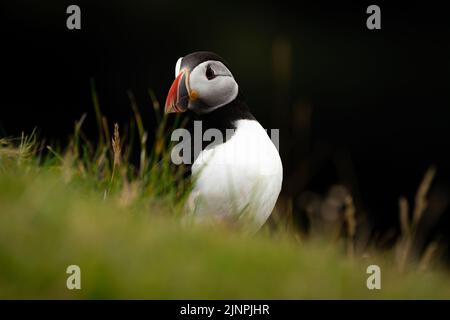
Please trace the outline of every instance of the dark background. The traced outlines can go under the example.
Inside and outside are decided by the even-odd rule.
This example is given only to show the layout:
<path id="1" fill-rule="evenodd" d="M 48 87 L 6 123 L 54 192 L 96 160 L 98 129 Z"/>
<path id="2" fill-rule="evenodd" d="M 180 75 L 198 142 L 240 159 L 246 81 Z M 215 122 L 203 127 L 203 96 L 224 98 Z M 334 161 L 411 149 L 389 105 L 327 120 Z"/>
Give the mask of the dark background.
<path id="1" fill-rule="evenodd" d="M 74 121 L 87 112 L 85 131 L 95 140 L 95 120 L 90 91 L 90 78 L 95 80 L 102 110 L 111 122 L 126 123 L 132 113 L 127 93 L 130 89 L 136 97 L 148 129 L 155 124 L 148 90 L 152 89 L 162 104 L 174 76 L 174 65 L 179 57 L 197 50 L 214 51 L 227 60 L 256 118 L 267 128 L 280 128 L 281 140 L 280 150 L 285 170 L 283 194 L 295 200 L 307 189 L 324 195 L 332 184 L 345 184 L 354 195 L 358 211 L 366 213 L 376 233 L 398 228 L 398 197 L 405 194 L 411 202 L 426 169 L 434 163 L 438 170 L 432 192 L 441 204 L 443 212 L 430 230 L 430 238 L 449 233 L 450 157 L 449 148 L 450 120 L 450 24 L 446 8 L 440 3 L 404 1 L 389 4 L 382 2 L 356 2 L 272 3 L 228 1 L 30 1 L 1 1 L 0 8 L 0 47 L 2 87 L 0 93 L 0 135 L 15 136 L 38 128 L 42 136 L 64 142 L 73 130 Z M 381 8 L 382 30 L 366 29 L 366 7 L 377 3 Z M 71 3 L 81 6 L 81 30 L 68 30 L 66 9 Z"/>

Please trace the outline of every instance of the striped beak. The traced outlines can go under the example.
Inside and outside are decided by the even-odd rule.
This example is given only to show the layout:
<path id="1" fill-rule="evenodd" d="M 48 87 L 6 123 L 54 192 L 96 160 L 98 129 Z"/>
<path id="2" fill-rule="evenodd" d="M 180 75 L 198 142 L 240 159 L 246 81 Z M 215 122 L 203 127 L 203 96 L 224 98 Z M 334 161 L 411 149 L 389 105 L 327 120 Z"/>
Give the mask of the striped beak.
<path id="1" fill-rule="evenodd" d="M 189 75 L 189 71 L 182 69 L 172 84 L 169 91 L 166 99 L 165 108 L 165 113 L 183 112 L 187 110 L 189 102 L 189 92 L 188 87 Z"/>

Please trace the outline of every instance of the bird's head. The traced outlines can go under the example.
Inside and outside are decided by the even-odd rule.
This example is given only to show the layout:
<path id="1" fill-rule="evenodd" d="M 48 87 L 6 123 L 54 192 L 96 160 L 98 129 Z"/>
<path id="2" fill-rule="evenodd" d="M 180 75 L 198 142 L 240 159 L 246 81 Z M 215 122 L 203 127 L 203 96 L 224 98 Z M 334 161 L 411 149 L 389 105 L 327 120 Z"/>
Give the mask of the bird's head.
<path id="1" fill-rule="evenodd" d="M 230 103 L 237 97 L 239 89 L 237 84 L 232 74 L 221 57 L 213 53 L 204 51 L 192 53 L 177 60 L 175 70 L 175 79 L 169 91 L 165 105 L 165 113 L 178 112 L 183 112 L 189 109 L 198 114 L 206 114 L 211 112 Z"/>

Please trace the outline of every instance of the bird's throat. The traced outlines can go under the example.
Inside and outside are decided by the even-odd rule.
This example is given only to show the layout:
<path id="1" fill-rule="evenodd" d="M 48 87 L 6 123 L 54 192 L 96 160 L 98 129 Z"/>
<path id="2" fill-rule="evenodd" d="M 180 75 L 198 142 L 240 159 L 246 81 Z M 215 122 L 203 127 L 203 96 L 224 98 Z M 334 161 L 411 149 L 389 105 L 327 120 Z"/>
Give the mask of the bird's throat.
<path id="1" fill-rule="evenodd" d="M 228 104 L 217 109 L 209 113 L 197 116 L 197 120 L 202 121 L 202 125 L 205 130 L 212 128 L 221 130 L 225 138 L 225 133 L 226 129 L 236 129 L 235 125 L 236 121 L 246 119 L 251 120 L 255 120 L 255 118 L 250 111 L 249 108 L 242 98 L 241 93 L 233 101 Z"/>

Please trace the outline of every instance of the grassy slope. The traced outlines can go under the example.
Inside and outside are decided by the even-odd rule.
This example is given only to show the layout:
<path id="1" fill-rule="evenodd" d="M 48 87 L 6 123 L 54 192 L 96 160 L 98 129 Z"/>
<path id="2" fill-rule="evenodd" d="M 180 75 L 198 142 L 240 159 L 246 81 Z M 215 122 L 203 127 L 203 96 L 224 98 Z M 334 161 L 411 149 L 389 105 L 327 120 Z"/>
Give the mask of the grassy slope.
<path id="1" fill-rule="evenodd" d="M 424 273 L 412 271 L 402 274 L 398 274 L 389 257 L 377 257 L 349 260 L 338 246 L 313 241 L 298 243 L 284 235 L 263 233 L 254 237 L 246 237 L 228 230 L 211 230 L 183 228 L 175 216 L 165 213 L 174 209 L 162 196 L 152 197 L 151 193 L 130 204 L 124 204 L 124 192 L 118 192 L 104 199 L 100 188 L 87 180 L 73 178 L 61 166 L 48 166 L 40 169 L 34 164 L 5 166 L 5 158 L 0 158 L 0 298 L 295 298 L 450 298 L 450 279 L 447 273 L 437 271 Z M 366 267 L 374 262 L 382 267 L 382 291 L 369 291 L 366 287 Z M 71 264 L 80 265 L 82 272 L 82 291 L 70 291 L 66 289 L 66 267 Z"/>

